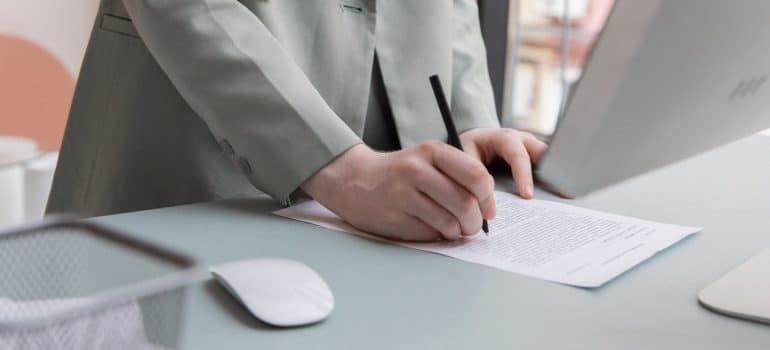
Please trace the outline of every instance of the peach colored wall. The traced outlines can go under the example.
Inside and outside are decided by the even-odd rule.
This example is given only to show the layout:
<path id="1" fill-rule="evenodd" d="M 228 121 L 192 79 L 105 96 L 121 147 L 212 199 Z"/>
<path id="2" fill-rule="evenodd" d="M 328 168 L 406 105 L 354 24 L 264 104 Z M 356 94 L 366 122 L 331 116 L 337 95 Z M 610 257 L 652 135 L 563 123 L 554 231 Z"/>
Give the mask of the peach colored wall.
<path id="1" fill-rule="evenodd" d="M 40 148 L 47 150 L 55 150 L 59 148 L 74 88 L 74 79 L 59 60 L 43 48 L 23 39 L 0 35 L 0 106 L 0 134 L 9 134 L 37 139 Z"/>
<path id="2" fill-rule="evenodd" d="M 44 150 L 57 150 L 60 144 L 77 77 L 98 4 L 98 0 L 25 0 L 21 1 L 0 1 L 0 134 L 34 137 Z"/>

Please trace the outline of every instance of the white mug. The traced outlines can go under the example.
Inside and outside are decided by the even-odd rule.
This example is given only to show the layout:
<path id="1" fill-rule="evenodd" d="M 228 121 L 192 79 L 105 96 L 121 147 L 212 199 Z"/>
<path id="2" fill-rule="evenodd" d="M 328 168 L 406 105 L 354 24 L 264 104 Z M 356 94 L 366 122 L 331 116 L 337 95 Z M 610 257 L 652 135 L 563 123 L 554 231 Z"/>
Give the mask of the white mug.
<path id="1" fill-rule="evenodd" d="M 27 138 L 11 136 L 0 136 L 0 229 L 21 223 L 24 219 L 24 162 L 34 158 L 37 154 L 37 145 L 35 141 Z"/>

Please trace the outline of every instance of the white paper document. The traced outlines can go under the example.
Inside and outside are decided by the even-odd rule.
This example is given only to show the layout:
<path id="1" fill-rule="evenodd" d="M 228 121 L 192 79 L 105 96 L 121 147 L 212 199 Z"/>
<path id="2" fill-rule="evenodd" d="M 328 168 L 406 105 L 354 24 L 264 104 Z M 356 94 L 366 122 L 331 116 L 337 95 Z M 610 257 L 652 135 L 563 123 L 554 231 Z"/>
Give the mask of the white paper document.
<path id="1" fill-rule="evenodd" d="M 496 195 L 497 217 L 489 222 L 490 233 L 488 237 L 481 233 L 471 238 L 453 242 L 445 241 L 418 243 L 393 241 L 395 244 L 441 254 L 462 260 L 477 263 L 528 276 L 581 287 L 598 287 L 643 261 L 687 236 L 697 232 L 703 228 L 677 226 L 595 211 L 550 201 L 538 200 L 524 200 L 514 195 L 497 191 Z M 310 201 L 276 211 L 276 215 L 379 240 L 383 239 L 357 229 L 344 221 L 316 201 Z"/>

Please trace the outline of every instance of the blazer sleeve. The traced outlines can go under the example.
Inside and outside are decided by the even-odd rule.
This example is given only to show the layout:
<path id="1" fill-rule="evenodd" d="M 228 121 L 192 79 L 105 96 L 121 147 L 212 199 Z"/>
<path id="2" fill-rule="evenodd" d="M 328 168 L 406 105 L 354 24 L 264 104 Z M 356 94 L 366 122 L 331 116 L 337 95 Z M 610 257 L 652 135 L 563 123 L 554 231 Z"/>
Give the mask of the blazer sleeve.
<path id="1" fill-rule="evenodd" d="M 492 88 L 487 66 L 486 51 L 481 33 L 477 0 L 455 0 L 453 43 L 452 48 L 453 55 L 452 66 L 453 78 L 451 106 L 459 133 L 474 128 L 489 127 L 499 127 Z"/>
<path id="2" fill-rule="evenodd" d="M 257 16 L 236 0 L 122 0 L 136 28 L 149 50 L 185 100 L 206 123 L 214 136 L 226 151 L 241 168 L 254 186 L 287 205 L 291 195 L 301 183 L 334 158 L 361 140 L 329 107 L 301 69 L 293 60 Z"/>

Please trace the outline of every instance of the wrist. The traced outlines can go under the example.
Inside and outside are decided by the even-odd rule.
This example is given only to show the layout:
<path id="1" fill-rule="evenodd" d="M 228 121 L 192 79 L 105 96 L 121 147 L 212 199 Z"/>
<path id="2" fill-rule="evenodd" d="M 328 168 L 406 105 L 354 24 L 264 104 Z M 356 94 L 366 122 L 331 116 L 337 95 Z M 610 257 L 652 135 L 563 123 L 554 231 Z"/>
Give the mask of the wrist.
<path id="1" fill-rule="evenodd" d="M 327 198 L 338 190 L 349 179 L 355 176 L 354 173 L 360 169 L 372 155 L 377 153 L 361 142 L 351 147 L 333 159 L 312 176 L 299 186 L 303 191 L 315 199 Z"/>

